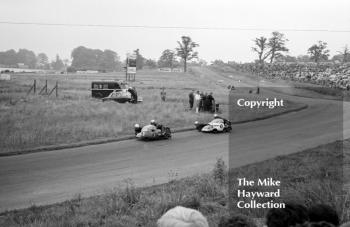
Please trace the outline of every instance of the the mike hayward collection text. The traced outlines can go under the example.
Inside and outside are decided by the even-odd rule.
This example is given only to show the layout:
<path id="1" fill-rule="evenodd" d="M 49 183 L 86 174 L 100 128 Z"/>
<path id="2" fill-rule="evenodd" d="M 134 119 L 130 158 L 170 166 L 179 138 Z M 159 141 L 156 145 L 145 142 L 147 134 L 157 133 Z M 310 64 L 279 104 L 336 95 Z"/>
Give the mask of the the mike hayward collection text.
<path id="1" fill-rule="evenodd" d="M 285 208 L 285 203 L 274 202 L 273 198 L 277 198 L 281 197 L 280 186 L 281 186 L 281 182 L 272 178 L 268 178 L 253 180 L 249 180 L 245 178 L 237 178 L 238 183 L 237 196 L 238 200 L 237 205 L 238 208 L 246 209 L 251 208 Z M 249 187 L 257 189 L 257 186 L 261 188 L 262 187 L 273 188 L 273 190 L 261 191 L 254 191 L 246 190 L 250 188 Z M 271 200 L 266 202 L 266 199 L 262 198 L 271 198 Z M 259 199 L 265 201 L 263 202 L 256 201 Z M 247 197 L 249 200 L 245 200 Z M 244 187 L 244 189 L 241 188 Z"/>

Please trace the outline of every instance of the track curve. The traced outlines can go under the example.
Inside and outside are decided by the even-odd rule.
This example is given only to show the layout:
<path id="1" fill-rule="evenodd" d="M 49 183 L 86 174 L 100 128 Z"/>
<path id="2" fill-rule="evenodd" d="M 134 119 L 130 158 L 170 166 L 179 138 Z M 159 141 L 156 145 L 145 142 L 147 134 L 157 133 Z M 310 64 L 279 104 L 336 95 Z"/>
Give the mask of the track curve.
<path id="1" fill-rule="evenodd" d="M 68 149 L 0 158 L 0 211 L 27 207 L 33 204 L 37 205 L 54 203 L 69 199 L 79 192 L 84 196 L 102 193 L 119 185 L 126 179 L 131 178 L 138 185 L 149 185 L 163 183 L 176 177 L 180 178 L 211 170 L 217 158 L 221 157 L 230 162 L 230 167 L 235 167 L 275 157 L 279 155 L 288 154 L 337 140 L 350 135 L 350 109 L 348 104 L 337 101 L 295 97 L 294 100 L 307 104 L 308 108 L 299 112 L 291 113 L 264 120 L 235 125 L 230 139 L 228 134 L 204 134 L 194 131 L 176 133 L 170 141 L 143 142 L 132 140 Z M 344 123 L 339 124 L 338 116 L 344 117 Z M 338 113 L 344 109 L 344 113 Z"/>

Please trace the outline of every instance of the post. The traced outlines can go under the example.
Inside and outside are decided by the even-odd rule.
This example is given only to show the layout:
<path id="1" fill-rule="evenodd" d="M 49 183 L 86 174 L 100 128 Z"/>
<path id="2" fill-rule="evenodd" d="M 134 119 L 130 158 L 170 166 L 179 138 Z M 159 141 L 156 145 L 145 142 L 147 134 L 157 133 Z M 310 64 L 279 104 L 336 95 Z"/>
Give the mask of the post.
<path id="1" fill-rule="evenodd" d="M 36 80 L 34 80 L 33 84 L 27 93 L 27 95 L 30 94 L 33 89 L 35 95 L 36 90 Z"/>
<path id="2" fill-rule="evenodd" d="M 55 85 L 56 89 L 56 97 L 58 97 L 58 81 L 56 81 L 56 87 Z"/>
<path id="3" fill-rule="evenodd" d="M 50 96 L 53 92 L 55 89 L 56 97 L 58 97 L 58 81 L 56 81 L 56 83 L 52 90 L 48 93 L 48 96 Z"/>
<path id="4" fill-rule="evenodd" d="M 42 88 L 38 94 L 41 95 L 42 95 L 45 90 L 45 92 L 46 96 L 48 94 L 47 89 L 47 79 L 46 81 L 45 86 Z"/>
<path id="5" fill-rule="evenodd" d="M 125 81 L 128 81 L 127 76 L 128 78 L 128 61 L 129 61 L 127 56 L 126 60 L 125 71 Z"/>

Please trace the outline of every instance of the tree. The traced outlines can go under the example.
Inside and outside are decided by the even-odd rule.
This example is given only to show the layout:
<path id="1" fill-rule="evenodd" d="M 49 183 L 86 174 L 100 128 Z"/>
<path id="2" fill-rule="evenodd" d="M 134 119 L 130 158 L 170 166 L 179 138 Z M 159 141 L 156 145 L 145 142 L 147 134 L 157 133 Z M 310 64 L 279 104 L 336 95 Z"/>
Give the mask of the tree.
<path id="1" fill-rule="evenodd" d="M 313 60 L 311 60 L 309 55 L 300 55 L 298 56 L 297 57 L 297 62 L 310 62 Z"/>
<path id="2" fill-rule="evenodd" d="M 0 65 L 2 65 L 6 67 L 17 67 L 18 60 L 17 59 L 17 54 L 15 50 L 12 49 L 4 52 L 0 52 Z"/>
<path id="3" fill-rule="evenodd" d="M 275 31 L 273 32 L 272 33 L 272 37 L 270 38 L 269 39 L 267 46 L 269 47 L 270 57 L 270 63 L 273 63 L 274 60 L 279 57 L 283 56 L 282 53 L 283 52 L 287 52 L 290 50 L 284 46 L 287 44 L 285 43 L 289 40 L 285 38 L 284 34 L 277 32 L 279 31 Z"/>
<path id="4" fill-rule="evenodd" d="M 140 53 L 139 49 L 135 49 L 137 50 L 134 50 L 134 52 L 136 56 L 136 68 L 138 69 L 142 69 L 145 63 L 145 59 Z"/>
<path id="5" fill-rule="evenodd" d="M 287 55 L 283 56 L 285 55 L 279 55 L 281 56 L 276 56 L 275 59 L 276 62 L 297 62 L 297 58 L 293 56 Z"/>
<path id="6" fill-rule="evenodd" d="M 308 50 L 308 54 L 310 55 L 310 59 L 316 61 L 314 62 L 318 63 L 323 60 L 328 60 L 329 55 L 329 51 L 327 48 L 327 43 L 322 41 L 319 41 L 318 44 L 315 44 L 311 46 Z"/>
<path id="7" fill-rule="evenodd" d="M 83 46 L 79 46 L 73 50 L 71 54 L 72 62 L 72 67 L 76 69 L 77 70 L 86 70 L 90 69 L 91 70 L 95 70 L 96 68 L 96 56 L 92 49 L 89 49 Z"/>
<path id="8" fill-rule="evenodd" d="M 198 64 L 201 66 L 207 66 L 208 63 L 206 63 L 208 62 L 203 59 L 199 59 Z"/>
<path id="9" fill-rule="evenodd" d="M 63 61 L 65 68 L 69 67 L 70 60 L 66 58 L 64 59 L 63 60 Z"/>
<path id="10" fill-rule="evenodd" d="M 145 66 L 146 66 L 151 69 L 153 69 L 157 67 L 157 62 L 155 60 L 151 59 L 147 59 L 145 62 Z"/>
<path id="11" fill-rule="evenodd" d="M 63 62 L 60 58 L 58 54 L 57 53 L 55 61 L 52 62 L 51 65 L 53 69 L 59 71 L 64 69 L 64 67 L 65 67 Z"/>
<path id="12" fill-rule="evenodd" d="M 17 54 L 17 63 L 23 63 L 31 68 L 35 68 L 36 64 L 36 56 L 34 52 L 26 49 L 19 49 L 19 50 Z"/>
<path id="13" fill-rule="evenodd" d="M 211 65 L 216 65 L 221 66 L 226 64 L 220 59 L 215 59 L 217 60 L 212 61 Z"/>
<path id="14" fill-rule="evenodd" d="M 192 60 L 190 59 L 197 58 L 198 56 L 198 52 L 194 51 L 194 48 L 199 46 L 197 43 L 193 42 L 191 38 L 188 36 L 182 36 L 181 39 L 181 43 L 179 40 L 178 43 L 179 47 L 176 48 L 177 54 L 183 61 L 184 63 L 184 72 L 188 71 L 187 70 L 187 61 Z"/>
<path id="15" fill-rule="evenodd" d="M 175 55 L 174 51 L 170 50 L 171 49 L 167 49 L 163 51 L 161 57 L 159 58 L 158 63 L 159 67 L 168 67 L 173 68 L 174 66 L 174 64 L 175 60 L 176 62 Z"/>
<path id="16" fill-rule="evenodd" d="M 119 57 L 116 52 L 107 49 L 102 52 L 101 51 L 98 55 L 97 53 L 97 70 L 105 72 L 106 71 L 115 71 L 118 65 L 119 59 Z"/>
<path id="17" fill-rule="evenodd" d="M 342 62 L 345 63 L 350 61 L 350 52 L 347 45 L 343 48 L 343 49 L 342 51 L 338 51 L 338 52 L 341 56 L 342 58 Z"/>
<path id="18" fill-rule="evenodd" d="M 109 71 L 114 71 L 120 68 L 121 63 L 120 62 L 119 57 L 116 52 L 107 49 L 103 51 L 98 49 L 92 49 L 81 46 L 74 49 L 71 54 L 72 60 L 71 68 L 77 70 L 96 70 L 104 72 Z"/>
<path id="19" fill-rule="evenodd" d="M 255 47 L 252 47 L 252 51 L 256 52 L 258 55 L 258 62 L 261 64 L 263 64 L 265 60 L 269 57 L 270 53 L 270 51 L 268 51 L 268 45 L 267 38 L 266 38 L 262 36 L 259 38 L 255 38 L 257 39 L 253 40 L 254 42 Z"/>
<path id="20" fill-rule="evenodd" d="M 48 56 L 44 53 L 39 53 L 37 56 L 37 63 L 36 67 L 40 69 L 49 69 L 50 65 L 49 67 L 49 61 Z"/>
<path id="21" fill-rule="evenodd" d="M 343 55 L 341 54 L 338 54 L 334 55 L 331 59 L 331 61 L 338 63 L 344 62 L 343 61 Z"/>

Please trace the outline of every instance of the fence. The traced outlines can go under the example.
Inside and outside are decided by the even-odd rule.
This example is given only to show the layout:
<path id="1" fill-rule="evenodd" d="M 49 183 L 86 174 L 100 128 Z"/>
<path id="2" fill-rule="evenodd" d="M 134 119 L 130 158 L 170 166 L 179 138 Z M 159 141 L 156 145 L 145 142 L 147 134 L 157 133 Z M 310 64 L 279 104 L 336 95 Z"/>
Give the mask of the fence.
<path id="1" fill-rule="evenodd" d="M 41 95 L 45 95 L 50 96 L 55 90 L 55 94 L 57 98 L 58 96 L 58 82 L 56 81 L 55 85 L 49 92 L 48 89 L 48 85 L 47 80 L 45 80 L 45 84 L 43 88 L 40 90 L 38 94 Z M 35 79 L 33 82 L 33 84 L 27 93 L 28 96 L 33 90 L 33 94 L 36 94 L 37 90 L 37 83 Z"/>

